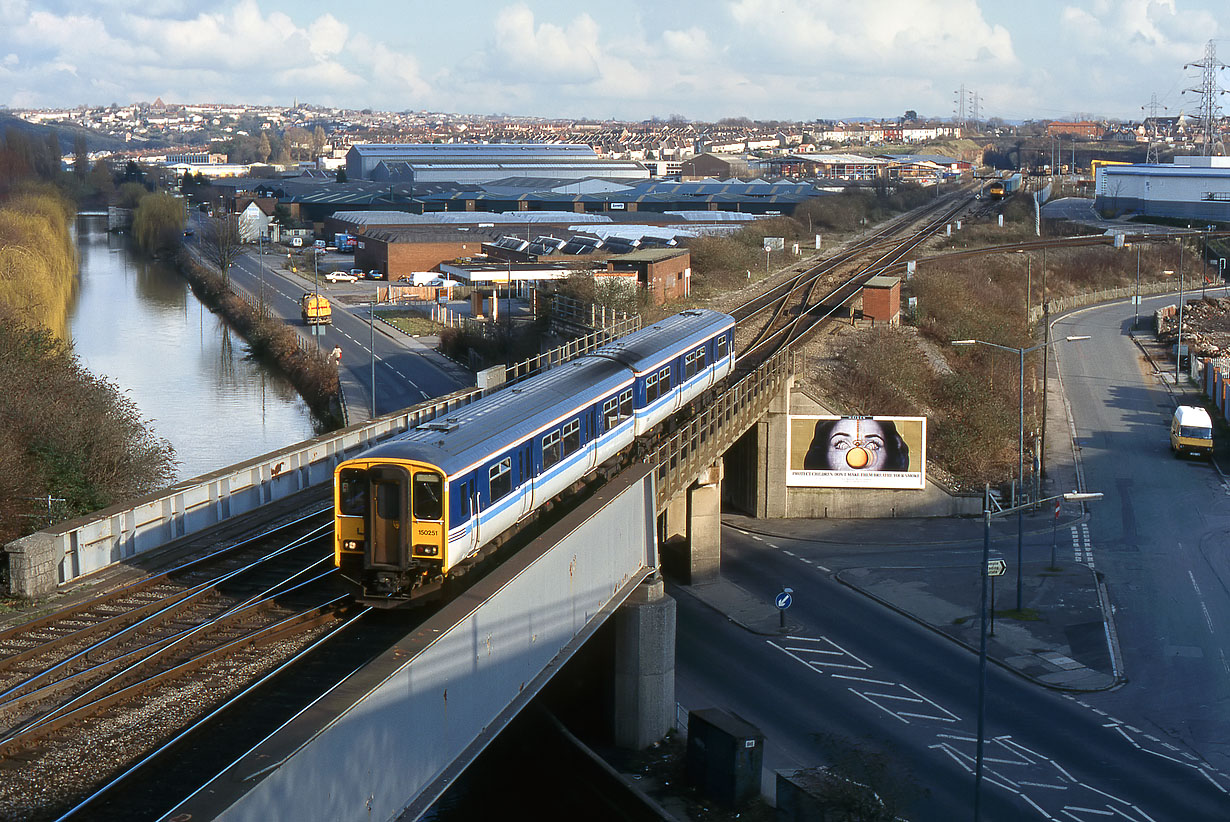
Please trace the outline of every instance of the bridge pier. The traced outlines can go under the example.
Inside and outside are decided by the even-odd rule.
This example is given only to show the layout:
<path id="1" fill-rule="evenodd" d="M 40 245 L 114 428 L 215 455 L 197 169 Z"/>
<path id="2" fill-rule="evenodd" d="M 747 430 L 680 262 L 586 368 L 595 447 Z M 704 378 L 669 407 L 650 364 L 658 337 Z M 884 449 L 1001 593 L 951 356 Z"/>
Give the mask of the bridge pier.
<path id="1" fill-rule="evenodd" d="M 723 475 L 723 464 L 719 461 L 703 470 L 692 485 L 672 499 L 659 519 L 660 553 L 669 572 L 685 584 L 696 584 L 715 580 L 720 573 L 721 521 L 721 487 Z"/>
<path id="2" fill-rule="evenodd" d="M 657 573 L 642 582 L 615 614 L 615 646 L 614 741 L 621 749 L 642 750 L 663 739 L 672 727 L 675 707 L 675 638 L 676 612 L 674 600 L 665 594 L 663 580 Z"/>
<path id="3" fill-rule="evenodd" d="M 792 377 L 771 401 L 767 411 L 755 425 L 757 481 L 755 485 L 755 516 L 759 518 L 782 518 L 787 516 L 787 493 L 786 480 L 788 467 L 787 438 L 790 408 L 790 398 L 794 382 Z"/>

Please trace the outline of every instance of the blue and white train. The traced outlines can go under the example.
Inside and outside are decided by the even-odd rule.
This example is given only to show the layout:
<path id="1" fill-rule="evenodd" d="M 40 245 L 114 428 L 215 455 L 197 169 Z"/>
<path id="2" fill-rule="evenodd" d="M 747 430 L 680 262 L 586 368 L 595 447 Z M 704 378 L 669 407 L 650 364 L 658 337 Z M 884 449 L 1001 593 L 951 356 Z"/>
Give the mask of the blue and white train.
<path id="1" fill-rule="evenodd" d="M 661 321 L 582 357 L 410 430 L 338 465 L 335 474 L 335 563 L 365 602 L 395 606 L 437 589 L 446 578 L 524 518 L 626 448 L 732 372 L 734 319 L 710 310 L 689 310 Z"/>

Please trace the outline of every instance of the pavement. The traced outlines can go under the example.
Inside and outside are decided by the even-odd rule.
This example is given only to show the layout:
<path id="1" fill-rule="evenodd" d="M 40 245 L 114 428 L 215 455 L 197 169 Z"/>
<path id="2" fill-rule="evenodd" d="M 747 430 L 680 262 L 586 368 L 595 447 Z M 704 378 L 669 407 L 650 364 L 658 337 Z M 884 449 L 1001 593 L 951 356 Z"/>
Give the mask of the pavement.
<path id="1" fill-rule="evenodd" d="M 726 515 L 724 525 L 767 539 L 875 547 L 878 555 L 885 548 L 901 548 L 900 558 L 909 555 L 908 565 L 895 561 L 892 566 L 853 565 L 831 572 L 835 580 L 978 654 L 981 635 L 981 564 L 969 565 L 969 549 L 981 545 L 984 527 L 980 518 L 868 520 L 764 520 Z M 1104 583 L 1097 572 L 1072 558 L 1071 526 L 1085 520 L 1080 516 L 1059 521 L 1059 557 L 1066 548 L 1068 556 L 1051 569 L 1048 557 L 1026 562 L 1022 585 L 1022 611 L 1006 610 L 1015 607 L 1016 571 L 1001 576 L 994 587 L 995 610 L 988 610 L 987 659 L 1043 686 L 1066 691 L 1098 691 L 1112 689 L 1123 682 L 1113 617 Z M 786 628 L 781 628 L 781 615 L 773 603 L 753 595 L 727 579 L 687 587 L 688 593 L 752 632 L 770 637 L 799 630 L 787 611 Z M 1013 561 L 1016 541 L 1015 517 L 1011 522 L 993 521 L 992 552 Z M 1052 534 L 1050 516 L 1031 515 L 1023 518 L 1027 544 Z M 945 547 L 961 548 L 966 562 L 945 556 Z M 922 544 L 913 536 L 926 534 Z"/>

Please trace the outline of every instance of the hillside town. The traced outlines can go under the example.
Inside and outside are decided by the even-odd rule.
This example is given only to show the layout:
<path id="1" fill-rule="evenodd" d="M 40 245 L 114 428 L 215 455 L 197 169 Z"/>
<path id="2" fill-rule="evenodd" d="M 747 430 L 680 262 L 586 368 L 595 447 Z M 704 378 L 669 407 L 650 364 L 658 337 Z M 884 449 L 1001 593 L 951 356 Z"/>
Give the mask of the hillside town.
<path id="1" fill-rule="evenodd" d="M 891 120 L 770 122 L 733 118 L 711 123 L 693 122 L 677 116 L 638 122 L 571 120 L 415 111 L 391 112 L 325 107 L 296 102 L 288 107 L 239 104 L 168 104 L 159 99 L 149 103 L 63 109 L 10 109 L 6 112 L 30 124 L 75 129 L 86 136 L 91 161 L 104 157 L 175 163 L 206 154 L 207 176 L 230 176 L 243 172 L 220 166 L 269 162 L 290 170 L 306 166 L 329 173 L 342 166 L 350 145 L 365 143 L 584 143 L 601 157 L 644 163 L 656 177 L 680 173 L 683 161 L 703 153 L 739 155 L 754 159 L 850 149 L 871 150 L 886 146 L 918 145 L 962 138 L 985 139 L 1035 136 L 1124 146 L 1158 144 L 1178 148 L 1199 139 L 1193 116 L 1147 117 L 1138 122 L 1078 120 L 1032 121 L 1012 125 L 996 117 L 985 121 L 921 119 L 913 110 Z M 284 135 L 280 154 L 262 157 L 226 156 L 209 148 L 263 135 Z"/>

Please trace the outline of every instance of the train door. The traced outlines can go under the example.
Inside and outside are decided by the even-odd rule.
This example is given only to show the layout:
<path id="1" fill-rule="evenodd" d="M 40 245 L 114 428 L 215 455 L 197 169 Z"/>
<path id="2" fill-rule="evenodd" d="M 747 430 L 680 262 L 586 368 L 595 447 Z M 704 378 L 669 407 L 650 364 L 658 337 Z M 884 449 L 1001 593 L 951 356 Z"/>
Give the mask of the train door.
<path id="1" fill-rule="evenodd" d="M 367 558 L 368 567 L 405 569 L 406 554 L 402 526 L 408 480 L 407 472 L 399 468 L 377 467 L 369 471 L 370 491 L 370 546 Z"/>
<path id="2" fill-rule="evenodd" d="M 535 509 L 535 478 L 536 474 L 533 456 L 533 437 L 518 449 L 522 483 L 523 489 L 522 496 L 523 502 L 522 517 Z"/>
<path id="3" fill-rule="evenodd" d="M 588 410 L 585 419 L 587 428 L 588 444 L 586 448 L 588 455 L 586 470 L 592 470 L 597 467 L 598 443 L 601 431 L 599 407 L 596 405 Z"/>

